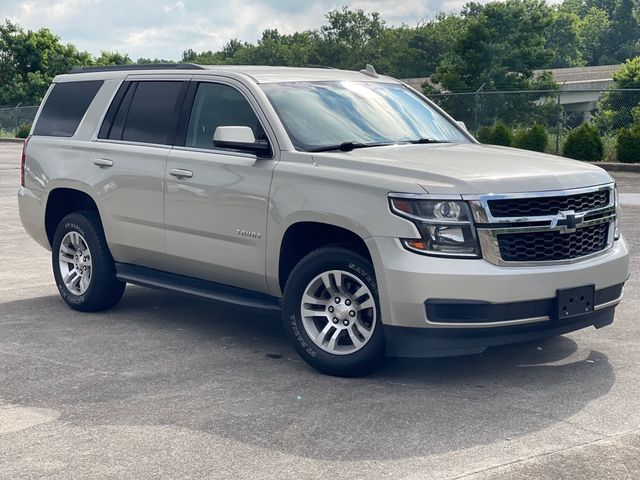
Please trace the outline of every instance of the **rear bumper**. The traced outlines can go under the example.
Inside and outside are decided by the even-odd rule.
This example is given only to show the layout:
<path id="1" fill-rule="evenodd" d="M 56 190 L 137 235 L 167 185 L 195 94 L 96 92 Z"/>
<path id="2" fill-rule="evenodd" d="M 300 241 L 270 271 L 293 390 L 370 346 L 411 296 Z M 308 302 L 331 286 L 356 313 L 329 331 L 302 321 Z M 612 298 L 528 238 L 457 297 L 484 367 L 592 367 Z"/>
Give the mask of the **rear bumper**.
<path id="1" fill-rule="evenodd" d="M 384 330 L 386 345 L 386 352 L 388 356 L 423 358 L 475 354 L 481 353 L 488 347 L 543 339 L 560 335 L 591 326 L 598 328 L 611 324 L 614 318 L 615 306 L 609 306 L 587 314 L 581 315 L 569 320 L 547 320 L 535 323 L 505 326 L 492 328 L 419 328 L 384 325 Z"/>
<path id="2" fill-rule="evenodd" d="M 44 210 L 42 202 L 42 193 L 20 186 L 18 193 L 18 205 L 21 222 L 26 232 L 39 244 L 48 250 L 52 250 L 45 229 L 45 219 Z"/>

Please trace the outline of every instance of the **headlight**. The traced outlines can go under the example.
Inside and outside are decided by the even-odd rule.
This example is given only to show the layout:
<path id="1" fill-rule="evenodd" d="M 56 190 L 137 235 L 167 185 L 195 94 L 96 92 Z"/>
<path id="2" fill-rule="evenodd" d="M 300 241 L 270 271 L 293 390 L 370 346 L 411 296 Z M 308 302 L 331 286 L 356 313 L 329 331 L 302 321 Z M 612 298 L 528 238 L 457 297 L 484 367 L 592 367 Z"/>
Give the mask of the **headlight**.
<path id="1" fill-rule="evenodd" d="M 411 198 L 400 195 L 396 196 L 390 195 L 391 210 L 396 214 L 410 220 L 415 224 L 421 235 L 421 239 L 401 239 L 404 246 L 411 251 L 430 255 L 480 258 L 480 252 L 470 209 L 467 203 L 460 200 Z"/>

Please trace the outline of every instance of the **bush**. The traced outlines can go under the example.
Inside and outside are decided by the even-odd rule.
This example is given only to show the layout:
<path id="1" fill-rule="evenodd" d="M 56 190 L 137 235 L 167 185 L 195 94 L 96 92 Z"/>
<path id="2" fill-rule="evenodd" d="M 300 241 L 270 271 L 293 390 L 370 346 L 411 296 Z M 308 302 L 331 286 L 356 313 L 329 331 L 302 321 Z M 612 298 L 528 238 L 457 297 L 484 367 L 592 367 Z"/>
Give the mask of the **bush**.
<path id="1" fill-rule="evenodd" d="M 549 136 L 545 128 L 541 125 L 535 125 L 530 128 L 522 128 L 517 130 L 514 136 L 512 146 L 516 148 L 540 152 L 545 152 L 549 140 Z"/>
<path id="2" fill-rule="evenodd" d="M 25 123 L 21 125 L 17 128 L 16 135 L 15 133 L 16 138 L 27 138 L 30 132 L 31 128 L 31 123 Z"/>
<path id="3" fill-rule="evenodd" d="M 482 126 L 484 127 L 479 128 L 475 136 L 478 141 L 483 144 L 489 144 L 491 143 L 492 133 L 492 127 L 486 126 Z"/>
<path id="4" fill-rule="evenodd" d="M 511 145 L 513 136 L 512 131 L 504 122 L 498 121 L 491 127 L 483 127 L 478 130 L 477 134 L 477 138 L 481 143 L 486 144 L 509 146 Z"/>
<path id="5" fill-rule="evenodd" d="M 616 150 L 618 161 L 628 163 L 640 163 L 640 125 L 636 125 L 631 128 L 624 128 L 619 131 L 617 139 Z"/>
<path id="6" fill-rule="evenodd" d="M 603 155 L 603 142 L 597 127 L 586 123 L 570 132 L 563 147 L 563 156 L 574 159 L 590 161 L 598 161 L 602 159 Z"/>

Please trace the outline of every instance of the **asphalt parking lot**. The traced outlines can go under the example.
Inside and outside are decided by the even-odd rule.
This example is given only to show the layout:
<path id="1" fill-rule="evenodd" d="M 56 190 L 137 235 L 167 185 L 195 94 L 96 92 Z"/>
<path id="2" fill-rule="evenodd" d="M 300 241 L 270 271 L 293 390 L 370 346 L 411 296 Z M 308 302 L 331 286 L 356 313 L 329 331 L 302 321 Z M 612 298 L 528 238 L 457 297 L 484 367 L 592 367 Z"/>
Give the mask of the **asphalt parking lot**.
<path id="1" fill-rule="evenodd" d="M 600 330 L 589 329 L 546 341 L 491 349 L 477 356 L 429 360 L 394 359 L 374 375 L 357 380 L 326 377 L 308 368 L 288 345 L 277 315 L 220 305 L 131 286 L 114 311 L 87 315 L 67 309 L 54 286 L 48 253 L 32 241 L 21 228 L 16 198 L 20 144 L 0 144 L 0 478 L 142 478 L 440 479 L 592 479 L 640 478 L 640 294 L 638 286 L 640 227 L 640 174 L 616 174 L 623 193 L 623 230 L 633 250 L 631 279 L 613 325 Z"/>

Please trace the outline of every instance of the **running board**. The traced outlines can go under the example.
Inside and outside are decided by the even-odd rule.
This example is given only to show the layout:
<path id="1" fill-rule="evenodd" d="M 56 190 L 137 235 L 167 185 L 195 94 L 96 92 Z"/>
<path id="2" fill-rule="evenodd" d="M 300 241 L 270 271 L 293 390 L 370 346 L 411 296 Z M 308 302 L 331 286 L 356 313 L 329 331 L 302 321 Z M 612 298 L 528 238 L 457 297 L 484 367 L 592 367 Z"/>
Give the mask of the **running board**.
<path id="1" fill-rule="evenodd" d="M 259 309 L 280 311 L 280 302 L 278 298 L 267 294 L 225 285 L 185 276 L 165 272 L 144 267 L 121 263 L 115 263 L 116 277 L 121 281 L 151 288 L 180 293 L 219 302 Z"/>

